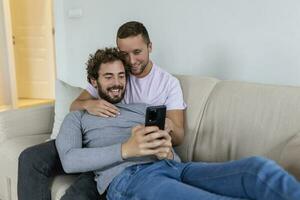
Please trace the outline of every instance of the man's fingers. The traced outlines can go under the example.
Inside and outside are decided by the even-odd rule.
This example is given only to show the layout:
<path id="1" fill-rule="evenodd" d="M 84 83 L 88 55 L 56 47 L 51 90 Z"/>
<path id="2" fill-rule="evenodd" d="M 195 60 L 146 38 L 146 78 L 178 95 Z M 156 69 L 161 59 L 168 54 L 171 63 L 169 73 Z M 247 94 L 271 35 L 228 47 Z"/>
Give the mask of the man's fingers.
<path id="1" fill-rule="evenodd" d="M 161 139 L 157 140 L 154 140 L 154 141 L 141 144 L 140 147 L 144 149 L 154 149 L 159 147 L 163 145 L 166 141 L 167 140 Z"/>
<path id="2" fill-rule="evenodd" d="M 164 129 L 166 132 L 170 133 L 171 131 L 171 129 L 166 125 Z"/>
<path id="3" fill-rule="evenodd" d="M 110 117 L 116 117 L 116 114 L 113 113 L 108 110 L 103 109 L 102 108 L 101 113 Z"/>
<path id="4" fill-rule="evenodd" d="M 119 111 L 115 109 L 108 107 L 106 107 L 106 110 L 111 113 L 111 114 L 115 116 L 119 114 Z"/>
<path id="5" fill-rule="evenodd" d="M 168 132 L 166 131 L 158 130 L 160 131 L 153 132 L 146 135 L 145 140 L 148 141 L 154 140 L 156 139 L 160 139 L 158 138 L 162 139 L 163 138 L 167 140 L 171 140 L 171 138 Z"/>
<path id="6" fill-rule="evenodd" d="M 145 132 L 145 134 L 150 134 L 150 133 L 159 131 L 159 128 L 156 126 L 146 126 L 144 130 Z"/>
<path id="7" fill-rule="evenodd" d="M 119 115 L 119 109 L 117 107 L 110 103 L 102 99 L 98 100 L 96 100 L 93 106 L 92 105 L 90 109 L 89 107 L 89 112 L 95 113 L 97 110 L 97 112 L 101 112 L 102 114 L 107 115 L 113 117 L 117 115 L 118 113 Z M 108 112 L 110 113 L 107 113 Z"/>
<path id="8" fill-rule="evenodd" d="M 171 141 L 171 137 L 168 131 L 161 131 L 164 138 Z"/>
<path id="9" fill-rule="evenodd" d="M 100 111 L 96 110 L 87 110 L 88 113 L 92 115 L 98 116 L 105 117 Z"/>
<path id="10" fill-rule="evenodd" d="M 164 135 L 166 139 L 171 141 L 172 139 L 168 131 L 164 131 Z"/>
<path id="11" fill-rule="evenodd" d="M 172 147 L 172 143 L 170 141 L 163 139 L 165 142 L 160 145 L 160 147 L 166 147 L 171 148 Z"/>
<path id="12" fill-rule="evenodd" d="M 164 138 L 162 134 L 160 133 L 162 132 L 153 132 L 148 134 L 144 137 L 144 141 L 148 142 L 151 141 L 156 140 L 162 138 Z"/>
<path id="13" fill-rule="evenodd" d="M 98 112 L 98 116 L 108 118 L 109 116 L 100 112 Z"/>
<path id="14" fill-rule="evenodd" d="M 102 108 L 114 114 L 115 115 L 119 114 L 119 110 L 115 107 L 109 107 L 111 106 L 104 105 L 104 108 Z"/>
<path id="15" fill-rule="evenodd" d="M 168 157 L 168 154 L 166 153 L 160 153 L 156 154 L 156 157 L 160 160 L 164 159 Z"/>
<path id="16" fill-rule="evenodd" d="M 96 109 L 98 110 L 94 111 L 91 113 L 89 114 L 92 114 L 103 117 L 116 117 L 116 114 L 111 112 L 108 110 L 101 108 L 103 109 L 99 108 L 101 109 Z"/>
<path id="17" fill-rule="evenodd" d="M 119 114 L 119 109 L 114 105 L 104 100 L 102 100 L 104 105 L 112 112 L 117 114 L 118 112 Z"/>
<path id="18" fill-rule="evenodd" d="M 164 154 L 162 153 L 170 154 L 168 153 L 172 150 L 168 147 L 161 147 L 156 149 L 154 149 L 158 152 L 156 154 L 161 153 Z"/>
<path id="19" fill-rule="evenodd" d="M 143 126 L 145 125 L 138 125 L 138 126 L 133 128 L 132 130 L 135 134 L 136 135 L 140 136 L 138 137 L 143 137 L 148 134 L 152 132 L 156 132 L 154 131 L 158 130 L 158 128 L 154 126 L 148 127 Z M 141 140 L 144 141 L 144 139 Z"/>
<path id="20" fill-rule="evenodd" d="M 161 152 L 157 149 L 142 149 L 141 151 L 141 155 L 145 156 L 150 155 L 155 155 Z M 161 153 L 163 153 L 162 151 Z"/>

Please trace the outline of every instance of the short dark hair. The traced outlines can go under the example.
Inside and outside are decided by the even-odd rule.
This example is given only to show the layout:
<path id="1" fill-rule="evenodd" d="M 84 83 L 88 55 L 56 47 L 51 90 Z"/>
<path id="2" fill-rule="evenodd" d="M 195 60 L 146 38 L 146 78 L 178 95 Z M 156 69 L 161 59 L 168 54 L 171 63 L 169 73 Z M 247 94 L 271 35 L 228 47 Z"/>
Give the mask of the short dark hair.
<path id="1" fill-rule="evenodd" d="M 88 81 L 91 83 L 91 79 L 93 79 L 97 80 L 99 76 L 98 72 L 100 69 L 101 64 L 106 63 L 108 63 L 120 60 L 123 63 L 126 75 L 127 76 L 128 75 L 127 70 L 125 59 L 125 58 L 123 54 L 119 52 L 117 48 L 107 48 L 103 49 L 98 49 L 93 56 L 93 54 L 89 54 L 89 58 L 86 64 L 87 76 Z"/>
<path id="2" fill-rule="evenodd" d="M 139 35 L 141 34 L 146 44 L 148 45 L 150 42 L 149 34 L 148 34 L 147 30 L 143 24 L 139 22 L 135 21 L 129 21 L 131 22 L 127 22 L 120 26 L 117 33 L 117 40 L 118 38 L 122 39 L 130 37 Z"/>

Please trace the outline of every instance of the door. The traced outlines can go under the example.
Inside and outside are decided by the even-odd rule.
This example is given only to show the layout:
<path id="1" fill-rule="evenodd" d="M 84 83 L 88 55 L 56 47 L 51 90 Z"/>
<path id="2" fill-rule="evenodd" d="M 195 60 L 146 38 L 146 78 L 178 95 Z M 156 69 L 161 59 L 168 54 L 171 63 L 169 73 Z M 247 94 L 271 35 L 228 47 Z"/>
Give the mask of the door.
<path id="1" fill-rule="evenodd" d="M 54 57 L 53 27 L 52 18 L 52 0 L 10 0 L 11 17 L 15 58 L 16 74 L 17 88 L 18 98 L 39 98 L 54 99 L 55 66 Z"/>
<path id="2" fill-rule="evenodd" d="M 9 43 L 6 36 L 11 34 L 12 33 L 8 31 L 6 27 L 10 27 L 7 22 L 6 17 L 8 15 L 10 15 L 7 2 L 2 1 L 1 3 L 0 1 L 0 112 L 4 110 L 8 109 L 12 107 L 14 102 L 11 101 L 12 96 L 10 80 L 10 75 L 9 64 L 11 63 L 8 63 L 9 59 L 8 60 L 9 55 L 8 50 L 8 43 Z"/>

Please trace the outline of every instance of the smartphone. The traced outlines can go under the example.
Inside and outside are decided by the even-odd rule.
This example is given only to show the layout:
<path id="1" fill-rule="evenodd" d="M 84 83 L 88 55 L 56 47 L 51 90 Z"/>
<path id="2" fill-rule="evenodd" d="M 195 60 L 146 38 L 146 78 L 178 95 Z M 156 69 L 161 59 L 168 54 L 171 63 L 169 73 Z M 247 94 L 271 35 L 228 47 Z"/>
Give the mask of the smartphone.
<path id="1" fill-rule="evenodd" d="M 166 107 L 165 105 L 162 105 L 158 106 L 153 106 L 147 107 L 146 112 L 145 122 L 145 126 L 157 126 L 160 130 L 164 130 L 166 114 Z"/>

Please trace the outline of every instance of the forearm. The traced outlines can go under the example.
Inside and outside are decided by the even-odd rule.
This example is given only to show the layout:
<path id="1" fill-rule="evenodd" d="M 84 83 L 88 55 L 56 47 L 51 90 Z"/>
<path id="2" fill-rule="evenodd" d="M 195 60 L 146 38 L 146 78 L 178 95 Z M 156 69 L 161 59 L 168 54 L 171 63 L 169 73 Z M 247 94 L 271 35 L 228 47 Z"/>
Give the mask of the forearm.
<path id="1" fill-rule="evenodd" d="M 181 144 L 183 142 L 184 136 L 184 129 L 180 127 L 175 126 L 174 125 L 173 130 L 170 131 L 170 135 L 172 139 L 172 142 L 173 146 L 177 146 Z"/>
<path id="2" fill-rule="evenodd" d="M 73 101 L 70 107 L 70 111 L 82 110 L 86 110 L 87 105 L 88 107 L 89 100 L 95 100 L 95 97 L 91 95 L 88 91 L 84 90 L 83 90 L 81 94 Z"/>
<path id="3" fill-rule="evenodd" d="M 73 101 L 70 107 L 70 111 L 85 110 L 86 110 L 86 105 L 88 100 L 83 100 L 75 99 L 77 100 Z"/>
<path id="4" fill-rule="evenodd" d="M 59 154 L 64 171 L 68 173 L 79 173 L 98 170 L 108 167 L 118 162 L 122 162 L 121 151 L 121 144 L 115 144 L 110 146 L 105 147 L 93 148 L 74 148 L 66 147 L 62 148 L 58 147 Z"/>
<path id="5" fill-rule="evenodd" d="M 184 136 L 184 111 L 182 110 L 168 110 L 167 112 L 167 116 L 166 120 L 167 124 L 167 128 L 172 139 L 172 143 L 174 147 L 175 146 L 179 145 L 183 142 Z"/>

